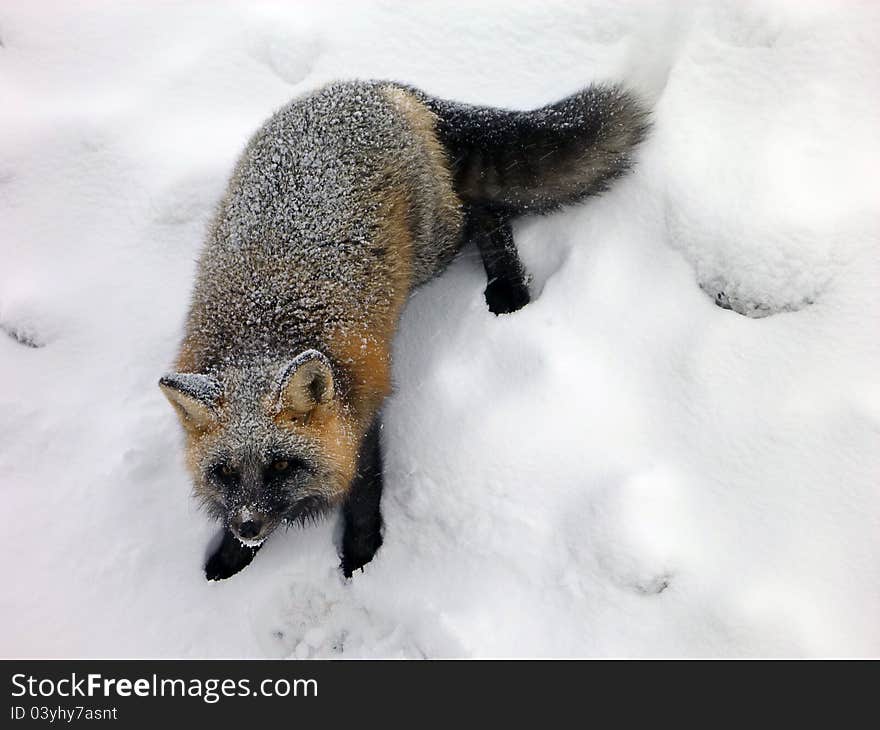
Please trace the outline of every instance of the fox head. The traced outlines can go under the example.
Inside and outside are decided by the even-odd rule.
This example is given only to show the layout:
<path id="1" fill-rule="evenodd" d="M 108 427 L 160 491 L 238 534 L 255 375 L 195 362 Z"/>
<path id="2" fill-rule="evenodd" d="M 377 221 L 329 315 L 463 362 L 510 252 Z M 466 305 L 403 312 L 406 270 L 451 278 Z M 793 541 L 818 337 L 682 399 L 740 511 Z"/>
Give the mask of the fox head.
<path id="1" fill-rule="evenodd" d="M 342 501 L 354 476 L 361 433 L 356 420 L 339 393 L 330 360 L 317 350 L 306 350 L 289 362 L 222 370 L 212 374 L 175 373 L 164 376 L 158 383 L 180 418 L 187 440 L 187 464 L 193 478 L 195 492 L 211 513 L 218 518 L 246 545 L 259 545 L 282 522 L 304 521 L 317 516 Z"/>

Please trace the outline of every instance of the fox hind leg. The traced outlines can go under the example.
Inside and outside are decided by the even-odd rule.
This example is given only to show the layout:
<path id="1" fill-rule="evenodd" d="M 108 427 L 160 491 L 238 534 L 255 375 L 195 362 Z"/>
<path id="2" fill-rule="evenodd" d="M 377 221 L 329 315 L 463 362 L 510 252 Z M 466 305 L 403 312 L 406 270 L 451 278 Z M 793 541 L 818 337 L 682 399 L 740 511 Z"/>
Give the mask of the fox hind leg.
<path id="1" fill-rule="evenodd" d="M 497 315 L 516 311 L 530 302 L 527 274 L 518 254 L 513 237 L 509 218 L 488 210 L 474 207 L 469 211 L 466 232 L 467 239 L 475 243 L 480 253 L 488 279 L 485 296 L 489 310 Z"/>

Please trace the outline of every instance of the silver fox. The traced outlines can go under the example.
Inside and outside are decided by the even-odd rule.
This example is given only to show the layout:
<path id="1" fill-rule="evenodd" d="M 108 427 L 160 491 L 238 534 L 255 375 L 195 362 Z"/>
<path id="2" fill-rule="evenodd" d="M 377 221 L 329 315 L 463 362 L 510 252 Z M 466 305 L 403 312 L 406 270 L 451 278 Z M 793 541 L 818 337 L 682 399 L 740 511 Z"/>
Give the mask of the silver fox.
<path id="1" fill-rule="evenodd" d="M 545 213 L 599 192 L 631 166 L 633 150 L 649 130 L 648 114 L 632 94 L 616 86 L 592 86 L 555 104 L 527 112 L 478 107 L 436 99 L 410 87 L 390 82 L 335 83 L 294 101 L 275 113 L 248 143 L 234 171 L 202 250 L 185 332 L 173 373 L 161 377 L 160 387 L 179 415 L 186 438 L 186 458 L 198 498 L 225 527 L 224 538 L 205 566 L 207 579 L 226 579 L 250 563 L 263 541 L 281 524 L 315 519 L 339 505 L 343 510 L 342 571 L 347 577 L 371 560 L 382 542 L 380 410 L 390 391 L 391 344 L 403 306 L 414 288 L 438 275 L 465 244 L 475 242 L 489 278 L 484 297 L 494 314 L 511 313 L 529 302 L 528 280 L 513 241 L 510 220 L 524 214 Z"/>

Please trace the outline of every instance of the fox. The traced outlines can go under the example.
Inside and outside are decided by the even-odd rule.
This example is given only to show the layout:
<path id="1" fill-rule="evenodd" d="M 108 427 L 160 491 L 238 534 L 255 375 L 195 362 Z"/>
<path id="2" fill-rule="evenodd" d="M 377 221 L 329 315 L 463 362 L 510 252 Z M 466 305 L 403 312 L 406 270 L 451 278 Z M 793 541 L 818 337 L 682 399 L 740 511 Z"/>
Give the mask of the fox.
<path id="1" fill-rule="evenodd" d="M 180 419 L 194 494 L 211 517 L 223 524 L 222 538 L 203 567 L 207 580 L 228 579 L 250 564 L 267 538 L 281 526 L 305 524 L 342 509 L 341 571 L 347 579 L 370 562 L 383 543 L 384 528 L 380 505 L 383 488 L 382 407 L 391 392 L 391 346 L 405 303 L 416 288 L 440 275 L 465 245 L 476 245 L 488 280 L 483 297 L 494 315 L 510 315 L 530 302 L 529 278 L 515 246 L 511 223 L 520 216 L 546 214 L 604 191 L 634 165 L 634 151 L 649 131 L 649 113 L 635 94 L 619 84 L 593 84 L 553 104 L 526 112 L 437 99 L 409 85 L 388 81 L 335 81 L 292 101 L 274 113 L 250 139 L 235 166 L 202 245 L 183 336 L 173 368 L 158 384 Z"/>

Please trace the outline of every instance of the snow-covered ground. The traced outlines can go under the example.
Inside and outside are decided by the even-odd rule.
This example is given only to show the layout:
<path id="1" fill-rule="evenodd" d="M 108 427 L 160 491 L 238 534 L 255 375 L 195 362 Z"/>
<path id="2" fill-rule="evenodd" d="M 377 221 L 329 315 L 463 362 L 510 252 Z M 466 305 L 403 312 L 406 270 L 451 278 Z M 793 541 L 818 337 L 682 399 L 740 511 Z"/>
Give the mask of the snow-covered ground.
<path id="1" fill-rule="evenodd" d="M 189 656 L 880 655 L 880 78 L 880 4 L 873 2 L 669 2 L 621 0 L 504 3 L 49 3 L 2 0 L 0 14 L 0 467 L 4 572 L 0 597 L 0 654 L 7 656 Z M 208 584 L 201 575 L 206 548 L 216 531 L 191 501 L 175 416 L 155 384 L 175 354 L 203 229 L 246 138 L 274 108 L 330 79 L 391 77 L 458 100 L 525 108 L 552 101 L 594 80 L 622 81 L 640 90 L 654 107 L 655 128 L 634 173 L 601 199 L 515 227 L 519 246 L 534 277 L 534 303 L 516 314 L 495 318 L 483 303 L 484 274 L 473 251 L 412 298 L 394 350 L 396 391 L 387 408 L 386 542 L 376 560 L 346 585 L 337 568 L 334 522 L 275 536 L 251 566 L 229 582 Z M 749 316 L 714 306 L 719 291 L 737 311 Z"/>

